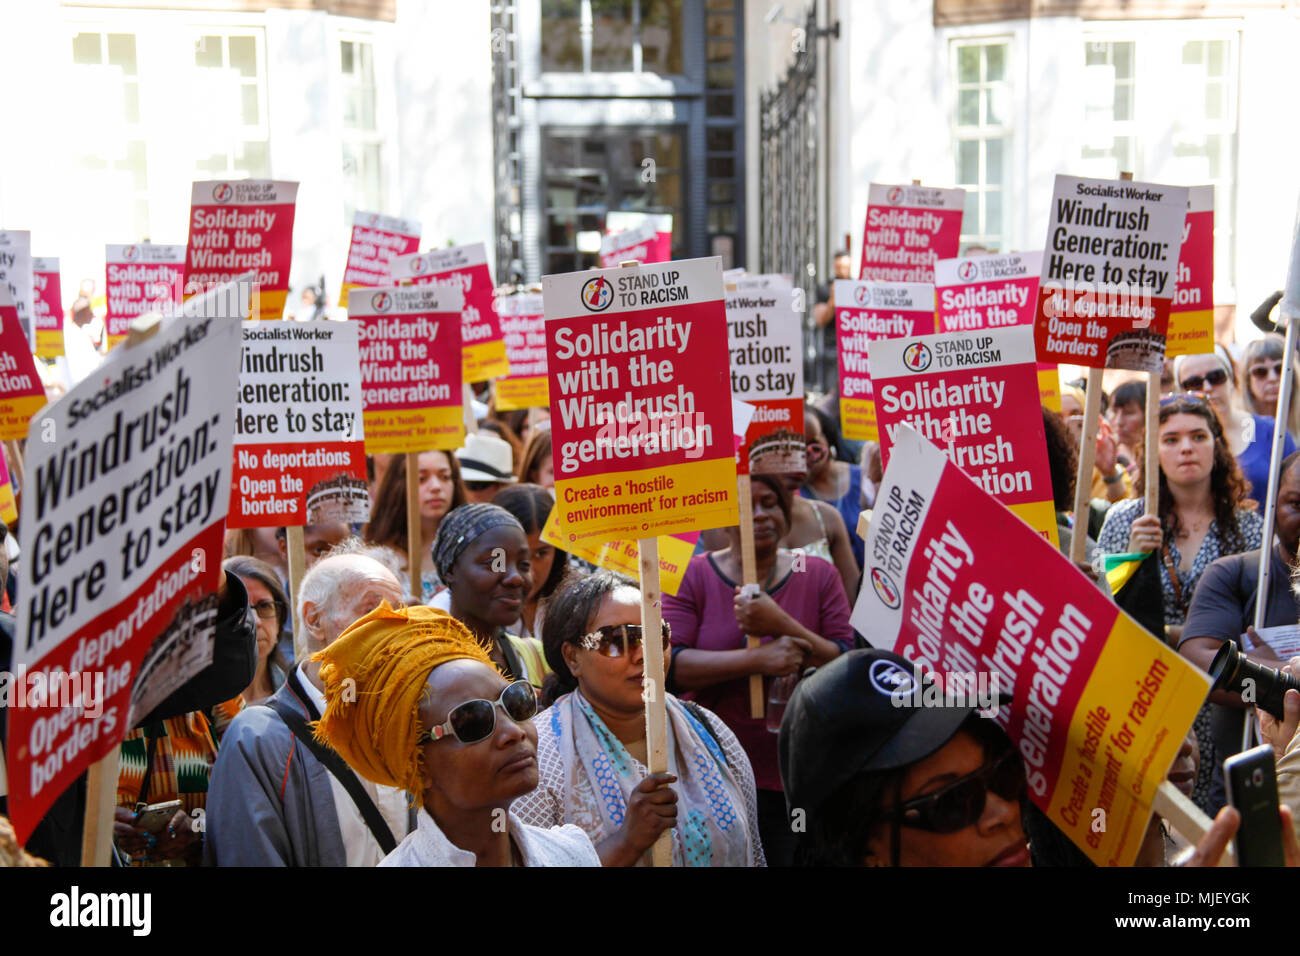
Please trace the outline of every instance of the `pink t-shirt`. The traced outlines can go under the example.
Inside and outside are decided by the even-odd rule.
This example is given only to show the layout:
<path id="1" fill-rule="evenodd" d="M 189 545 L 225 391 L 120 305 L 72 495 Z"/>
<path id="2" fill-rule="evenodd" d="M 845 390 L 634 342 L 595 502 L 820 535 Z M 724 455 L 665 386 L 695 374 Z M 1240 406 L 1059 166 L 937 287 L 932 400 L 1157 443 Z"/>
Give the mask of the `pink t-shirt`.
<path id="1" fill-rule="evenodd" d="M 676 596 L 663 596 L 663 616 L 671 625 L 673 645 L 708 651 L 736 650 L 745 647 L 745 638 L 735 618 L 734 603 L 736 583 L 723 576 L 708 553 L 693 557 Z M 808 557 L 803 571 L 792 571 L 768 593 L 778 605 L 803 626 L 849 651 L 855 644 L 849 620 L 850 610 L 836 567 L 820 558 Z M 701 705 L 717 714 L 734 732 L 751 760 L 758 789 L 782 790 L 777 753 L 777 734 L 767 731 L 764 718 L 750 718 L 748 677 L 708 686 L 690 695 Z M 772 678 L 764 677 L 764 701 Z"/>

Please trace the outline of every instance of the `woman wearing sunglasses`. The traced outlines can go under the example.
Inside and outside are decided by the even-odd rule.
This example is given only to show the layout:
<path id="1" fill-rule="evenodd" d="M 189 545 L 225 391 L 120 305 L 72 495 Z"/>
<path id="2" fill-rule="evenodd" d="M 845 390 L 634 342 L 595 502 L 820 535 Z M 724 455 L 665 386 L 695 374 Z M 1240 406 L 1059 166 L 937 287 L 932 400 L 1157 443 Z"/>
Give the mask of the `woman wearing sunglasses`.
<path id="1" fill-rule="evenodd" d="M 1158 515 L 1145 515 L 1145 502 L 1141 498 L 1116 504 L 1108 513 L 1097 541 L 1103 554 L 1153 553 L 1159 564 L 1165 634 L 1171 645 L 1177 647 L 1192 595 L 1205 569 L 1217 558 L 1261 548 L 1263 520 L 1257 511 L 1245 506 L 1245 483 L 1212 403 L 1200 395 L 1166 396 L 1161 402 L 1157 435 L 1160 469 Z M 1197 736 L 1202 756 L 1194 800 L 1210 813 L 1218 808 L 1210 805 L 1209 788 L 1215 759 L 1208 707 L 1197 718 Z"/>
<path id="2" fill-rule="evenodd" d="M 791 523 L 790 493 L 775 475 L 752 475 L 754 547 L 758 587 L 742 588 L 743 575 L 739 528 L 728 529 L 729 548 L 693 557 L 676 595 L 663 597 L 663 617 L 671 624 L 674 649 L 669 687 L 695 692 L 696 701 L 716 714 L 737 735 L 752 765 L 757 787 L 760 836 L 769 865 L 789 865 L 793 852 L 793 839 L 777 766 L 775 737 L 763 717 L 751 717 L 750 676 L 756 674 L 773 679 L 765 682 L 765 701 L 776 678 L 801 674 L 808 667 L 823 664 L 853 646 L 853 631 L 849 624 L 849 606 L 838 574 L 830 563 L 796 555 L 777 547 Z M 746 634 L 761 639 L 758 647 L 747 647 Z"/>
<path id="3" fill-rule="evenodd" d="M 1262 338 L 1253 340 L 1246 345 L 1242 354 L 1239 388 L 1245 410 L 1251 414 L 1271 419 L 1276 417 L 1277 403 L 1280 389 L 1285 341 L 1281 335 L 1267 334 Z M 1286 418 L 1288 435 L 1294 438 L 1300 434 L 1300 402 L 1293 391 L 1289 409 Z"/>
<path id="4" fill-rule="evenodd" d="M 1199 355 L 1178 356 L 1174 366 L 1175 378 L 1182 392 L 1202 392 L 1218 412 L 1229 448 L 1237 460 L 1246 482 L 1245 497 L 1252 499 L 1259 510 L 1267 488 L 1274 422 L 1272 418 L 1243 410 L 1235 385 L 1234 368 L 1230 357 L 1221 346 L 1216 346 L 1216 352 Z M 1284 440 L 1284 456 L 1297 449 L 1289 434 Z"/>
<path id="5" fill-rule="evenodd" d="M 283 636 L 289 615 L 288 599 L 275 570 L 263 562 L 251 557 L 238 556 L 226 560 L 223 564 L 225 572 L 238 576 L 248 593 L 249 603 L 256 615 L 257 631 L 257 665 L 253 680 L 241 695 L 245 706 L 261 702 L 276 692 L 285 683 L 287 668 L 277 645 Z"/>
<path id="6" fill-rule="evenodd" d="M 787 707 L 779 735 L 780 768 L 790 811 L 802 810 L 807 830 L 799 845 L 797 863 L 816 866 L 1030 866 L 1030 853 L 1020 813 L 1027 783 L 1022 762 L 1004 731 L 968 707 L 897 707 L 894 692 L 909 693 L 917 678 L 906 659 L 881 649 L 864 649 L 846 653 L 801 681 Z"/>
<path id="7" fill-rule="evenodd" d="M 468 628 L 444 612 L 420 606 L 394 610 L 385 603 L 359 620 L 312 660 L 320 661 L 326 706 L 316 735 L 341 755 L 357 773 L 378 784 L 405 789 L 419 799 L 418 826 L 381 862 L 380 866 L 561 866 L 600 865 L 586 834 L 571 825 L 548 831 L 527 825 L 514 814 L 512 804 L 537 786 L 536 731 L 532 722 L 537 710 L 536 696 L 528 682 L 505 680 Z"/>
<path id="8" fill-rule="evenodd" d="M 433 565 L 450 593 L 449 612 L 463 623 L 488 647 L 492 659 L 509 679 L 524 679 L 532 683 L 539 693 L 548 671 L 539 641 L 507 632 L 517 627 L 525 602 L 532 590 L 532 550 L 522 525 L 511 513 L 494 504 L 472 503 L 453 510 L 441 521 L 432 551 Z"/>
<path id="9" fill-rule="evenodd" d="M 552 670 L 544 699 L 555 701 L 537 720 L 540 785 L 516 805 L 521 820 L 541 827 L 573 822 L 590 836 L 604 866 L 648 865 L 650 848 L 664 830 L 672 828 L 673 866 L 762 866 L 765 861 L 758 834 L 753 773 L 742 746 L 720 718 L 701 707 L 667 695 L 669 773 L 648 775 L 643 681 L 645 644 L 641 624 L 641 593 L 631 581 L 606 570 L 570 579 L 554 598 L 543 628 L 543 642 Z M 665 622 L 661 636 L 650 642 L 650 650 L 668 657 L 669 627 Z"/>

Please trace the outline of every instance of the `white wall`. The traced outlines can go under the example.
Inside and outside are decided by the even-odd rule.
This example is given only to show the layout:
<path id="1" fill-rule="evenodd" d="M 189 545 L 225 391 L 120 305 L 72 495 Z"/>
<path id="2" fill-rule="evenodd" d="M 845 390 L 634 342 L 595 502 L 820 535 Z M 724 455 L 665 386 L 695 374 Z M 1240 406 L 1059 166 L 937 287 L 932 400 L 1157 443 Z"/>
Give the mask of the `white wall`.
<path id="1" fill-rule="evenodd" d="M 935 185 L 952 185 L 955 173 L 951 136 L 953 101 L 949 46 L 954 37 L 1011 37 L 1015 128 L 1009 202 L 1009 245 L 1026 250 L 1042 247 L 1053 180 L 1057 173 L 1078 172 L 1082 144 L 1084 33 L 1094 25 L 1077 18 L 1041 18 L 950 28 L 933 28 L 931 0 L 885 0 L 871 4 L 840 4 L 850 63 L 846 95 L 833 76 L 837 97 L 832 106 L 841 134 L 832 147 L 839 152 L 834 169 L 847 169 L 847 185 L 832 180 L 835 232 L 852 231 L 857 262 L 869 182 L 907 182 L 916 177 Z M 1300 127 L 1296 120 L 1295 50 L 1300 47 L 1300 16 L 1293 12 L 1252 13 L 1239 19 L 1215 22 L 1241 31 L 1241 63 L 1238 111 L 1235 287 L 1220 285 L 1218 304 L 1237 304 L 1237 339 L 1255 337 L 1247 315 L 1269 292 L 1282 287 L 1300 184 Z M 1179 23 L 1106 24 L 1134 33 L 1179 29 Z"/>
<path id="2" fill-rule="evenodd" d="M 402 207 L 400 214 L 423 222 L 422 248 L 484 241 L 493 264 L 495 243 L 493 178 L 491 25 L 488 4 L 476 2 L 426 2 L 422 0 L 399 0 L 395 35 L 397 88 L 402 92 L 398 107 Z"/>

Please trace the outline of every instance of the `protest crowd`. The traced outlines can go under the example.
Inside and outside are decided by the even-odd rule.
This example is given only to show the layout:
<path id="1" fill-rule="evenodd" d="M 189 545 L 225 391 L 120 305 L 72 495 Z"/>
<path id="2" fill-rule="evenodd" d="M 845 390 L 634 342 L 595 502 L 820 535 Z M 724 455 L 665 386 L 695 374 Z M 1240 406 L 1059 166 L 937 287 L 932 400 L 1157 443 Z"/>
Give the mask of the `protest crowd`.
<path id="1" fill-rule="evenodd" d="M 347 282 L 348 310 L 306 315 L 282 319 L 288 285 L 237 268 L 134 315 L 94 315 L 93 281 L 67 312 L 67 351 L 103 364 L 104 374 L 60 382 L 43 355 L 33 363 L 17 298 L 0 298 L 6 368 L 31 368 L 39 387 L 0 395 L 5 441 L 0 670 L 3 674 L 0 858 L 12 863 L 204 866 L 1212 866 L 1244 848 L 1245 823 L 1272 842 L 1251 858 L 1300 866 L 1300 575 L 1300 408 L 1291 391 L 1285 330 L 1300 302 L 1265 303 L 1262 337 L 1229 350 L 1168 306 L 1172 279 L 1144 288 L 1167 306 L 1153 332 L 1114 313 L 1101 346 L 1050 314 L 1066 256 L 976 254 L 951 244 L 906 278 L 839 256 L 806 325 L 788 276 L 723 273 L 716 259 L 673 262 L 647 242 L 638 258 L 609 236 L 608 270 L 546 278 L 541 288 L 493 287 L 482 244 L 417 253 L 418 225 L 358 212 L 408 243 L 372 269 L 388 280 Z M 91 720 L 91 696 L 32 691 L 35 672 L 94 671 L 93 649 L 132 678 L 97 690 L 118 728 L 55 752 L 57 712 Z M 1242 819 L 1229 760 L 1263 745 L 1276 775 L 1276 819 Z M 989 299 L 1019 280 L 1031 304 L 1014 325 L 952 317 L 944 303 L 959 280 Z M 251 229 L 292 229 L 293 184 L 249 182 L 233 193 Z M 218 223 L 203 190 L 224 203 L 230 184 L 195 183 L 191 246 L 166 259 L 185 280 Z M 961 202 L 916 185 L 888 215 L 961 216 Z M 1170 187 L 1142 238 L 1182 233 L 1187 190 Z M 805 335 L 838 374 L 828 395 L 802 388 Z M 1272 694 L 1221 679 L 1227 648 Z M 246 297 L 231 311 L 202 311 L 233 287 Z M 109 859 L 87 861 L 90 827 Z"/>

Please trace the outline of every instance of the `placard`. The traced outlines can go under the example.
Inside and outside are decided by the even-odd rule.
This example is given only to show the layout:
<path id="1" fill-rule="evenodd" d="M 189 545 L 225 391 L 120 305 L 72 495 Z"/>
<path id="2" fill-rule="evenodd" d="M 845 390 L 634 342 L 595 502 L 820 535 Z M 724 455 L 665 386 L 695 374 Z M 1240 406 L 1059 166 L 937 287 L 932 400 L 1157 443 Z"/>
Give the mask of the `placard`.
<path id="1" fill-rule="evenodd" d="M 637 539 L 734 525 L 738 522 L 736 472 L 731 415 L 727 331 L 719 257 L 543 277 L 556 498 L 564 531 L 582 541 Z"/>
<path id="2" fill-rule="evenodd" d="M 127 337 L 130 323 L 141 314 L 148 312 L 170 313 L 183 301 L 184 276 L 186 265 L 186 247 L 177 245 L 140 244 L 110 244 L 105 247 L 107 312 L 105 324 L 109 347 L 115 346 Z"/>
<path id="3" fill-rule="evenodd" d="M 885 283 L 868 281 L 836 280 L 834 285 L 841 427 L 844 437 L 853 440 L 878 440 L 876 414 L 872 400 L 872 387 L 867 351 L 868 342 L 881 338 L 932 334 L 935 327 L 934 304 L 934 286 L 927 283 Z"/>
<path id="4" fill-rule="evenodd" d="M 17 309 L 10 298 L 7 284 L 0 281 L 0 440 L 21 439 L 26 437 L 29 423 L 34 415 L 46 405 L 47 398 L 33 358 L 27 336 L 19 319 Z"/>
<path id="5" fill-rule="evenodd" d="M 422 227 L 417 221 L 385 216 L 377 213 L 357 211 L 354 216 L 347 260 L 339 298 L 339 307 L 347 309 L 350 289 L 390 285 L 391 258 L 417 252 Z"/>
<path id="6" fill-rule="evenodd" d="M 860 279 L 893 282 L 929 283 L 934 281 L 934 267 L 937 260 L 955 257 L 959 250 L 964 204 L 965 190 L 871 183 L 869 187 L 869 201 L 864 231 Z"/>
<path id="7" fill-rule="evenodd" d="M 497 296 L 494 302 L 506 345 L 510 374 L 494 382 L 496 409 L 503 411 L 549 406 L 549 393 L 547 385 L 546 345 L 542 296 L 538 293 L 524 293 L 510 296 Z"/>
<path id="8" fill-rule="evenodd" d="M 883 465 L 887 466 L 897 434 L 905 423 L 945 452 L 948 459 L 1054 545 L 1059 541 L 1042 414 L 1039 409 L 1038 384 L 1032 327 L 1025 324 L 970 332 L 955 332 L 910 338 L 878 340 L 870 344 Z"/>
<path id="9" fill-rule="evenodd" d="M 461 342 L 463 297 L 459 289 L 445 284 L 379 288 L 351 297 L 350 319 L 358 322 L 360 374 L 366 453 L 401 453 L 456 449 L 464 443 L 463 392 L 461 373 Z"/>
<path id="10" fill-rule="evenodd" d="M 1144 631 L 1046 540 L 1015 519 L 919 434 L 905 427 L 899 432 L 876 502 L 866 541 L 866 579 L 850 621 L 871 645 L 900 653 L 923 671 L 936 674 L 945 693 L 991 712 L 1023 757 L 1030 799 L 1098 865 L 1132 866 L 1143 841 L 1154 797 L 1207 695 L 1210 679 L 1162 642 Z M 898 706 L 927 706 L 927 700 L 916 685 L 895 688 Z"/>
<path id="11" fill-rule="evenodd" d="M 187 298 L 251 270 L 255 273 L 253 317 L 263 319 L 282 318 L 289 288 L 297 182 L 250 180 L 193 182 L 183 293 Z"/>
<path id="12" fill-rule="evenodd" d="M 112 351 L 96 375 L 80 383 L 33 422 L 26 446 L 29 479 L 23 495 L 14 662 L 22 701 L 9 711 L 8 763 L 11 816 L 19 841 L 24 842 L 48 807 L 93 762 L 104 757 L 148 710 L 189 676 L 172 662 L 195 662 L 193 647 L 206 644 L 209 661 L 218 603 L 217 589 L 230 477 L 235 390 L 209 387 L 212 381 L 236 381 L 240 355 L 239 324 L 249 297 L 247 281 L 218 289 L 187 304 L 185 318 L 174 318 L 142 345 Z"/>
<path id="13" fill-rule="evenodd" d="M 329 522 L 364 523 L 370 519 L 370 505 L 365 456 L 358 336 L 361 323 L 318 320 L 307 322 L 261 322 L 256 320 L 245 323 L 235 419 L 234 460 L 228 528 L 296 526 Z"/>
<path id="14" fill-rule="evenodd" d="M 63 323 L 64 317 L 62 302 L 58 258 L 39 258 L 33 258 L 33 297 L 35 340 L 34 354 L 40 358 L 55 358 L 64 355 Z"/>
<path id="15" fill-rule="evenodd" d="M 1177 285 L 1170 311 L 1166 348 L 1167 355 L 1202 354 L 1214 351 L 1214 185 L 1189 187 L 1189 203 L 1179 255 Z"/>
<path id="16" fill-rule="evenodd" d="M 738 473 L 799 473 L 807 470 L 804 436 L 802 331 L 793 288 L 779 285 L 771 289 L 760 288 L 764 283 L 741 280 L 726 298 L 732 396 L 756 408 L 737 458 Z"/>
<path id="17" fill-rule="evenodd" d="M 938 332 L 971 331 L 1023 324 L 1032 325 L 1042 262 L 1041 251 L 973 256 L 941 260 L 936 265 L 936 319 Z M 1061 411 L 1058 369 L 1054 363 L 1036 363 L 1041 403 L 1057 413 Z"/>
<path id="18" fill-rule="evenodd" d="M 617 267 L 624 261 L 634 261 L 645 264 L 670 261 L 671 255 L 671 233 L 660 234 L 652 221 L 648 220 L 632 228 L 603 236 L 601 241 L 600 262 L 602 268 Z"/>
<path id="19" fill-rule="evenodd" d="M 576 535 L 566 535 L 558 523 L 559 506 L 553 507 L 541 533 L 542 540 L 597 567 L 617 572 L 639 582 L 639 549 L 637 540 L 599 542 L 589 539 L 582 541 L 576 540 Z M 676 596 L 701 533 L 697 531 L 683 534 L 660 536 L 658 540 L 660 578 L 659 586 L 662 593 Z"/>
<path id="20" fill-rule="evenodd" d="M 471 383 L 480 382 L 510 374 L 506 348 L 497 313 L 493 306 L 493 286 L 483 242 L 395 257 L 391 261 L 391 276 L 394 283 L 433 284 L 451 286 L 462 293 L 464 303 L 462 317 L 462 380 Z"/>
<path id="21" fill-rule="evenodd" d="M 1060 175 L 1056 177 L 1035 318 L 1036 349 L 1039 360 L 1098 368 L 1119 368 L 1158 373 L 1162 370 L 1169 316 L 1178 276 L 1177 269 L 1189 192 L 1185 187 L 1123 181 L 1092 180 Z"/>
<path id="22" fill-rule="evenodd" d="M 30 232 L 26 230 L 0 230 L 0 283 L 6 287 L 11 304 L 15 307 L 21 327 L 29 343 L 29 349 L 34 348 L 35 338 L 33 319 L 34 315 L 33 294 L 33 264 L 31 250 Z"/>

